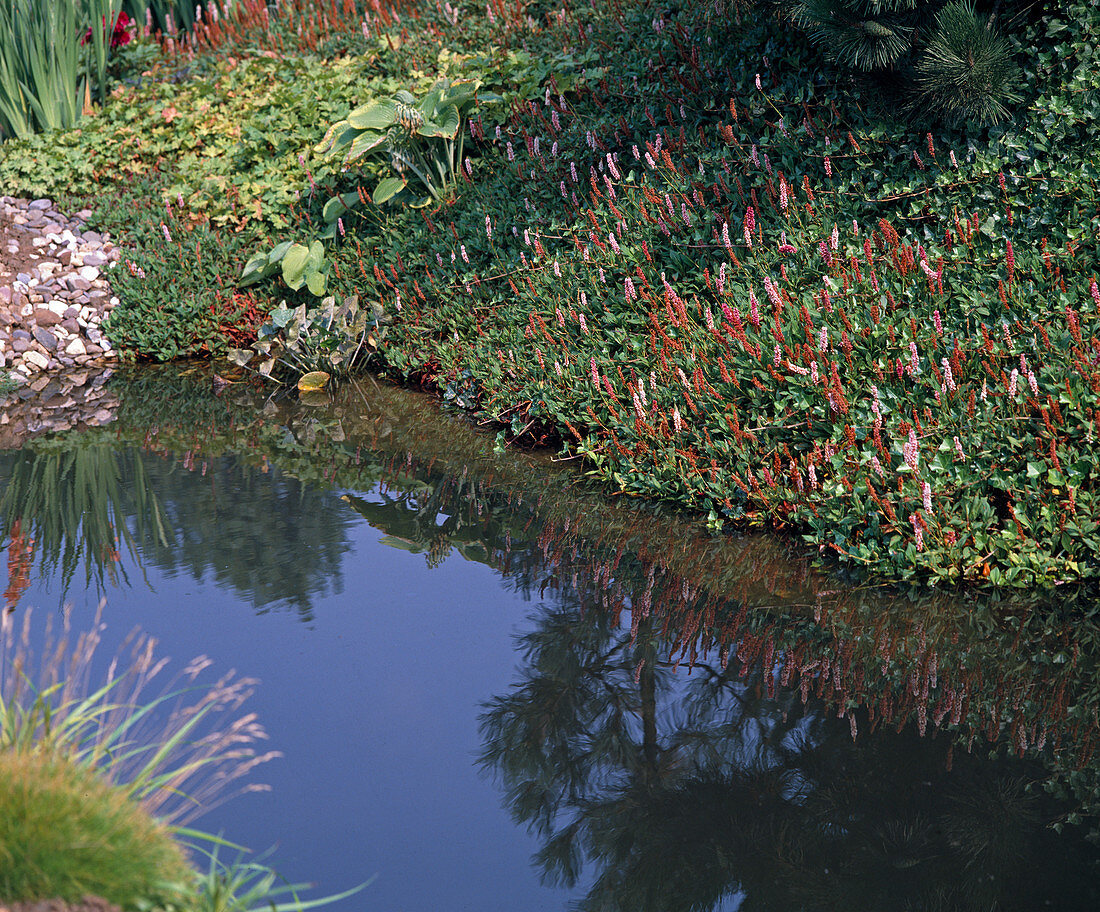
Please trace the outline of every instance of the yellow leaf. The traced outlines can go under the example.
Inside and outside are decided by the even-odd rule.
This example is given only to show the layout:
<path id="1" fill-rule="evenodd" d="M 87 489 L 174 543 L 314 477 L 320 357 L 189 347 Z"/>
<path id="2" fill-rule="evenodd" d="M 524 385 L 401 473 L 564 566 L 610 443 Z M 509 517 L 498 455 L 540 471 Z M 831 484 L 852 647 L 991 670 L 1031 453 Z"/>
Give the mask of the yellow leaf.
<path id="1" fill-rule="evenodd" d="M 329 374 L 323 371 L 312 371 L 302 376 L 298 382 L 298 389 L 302 392 L 311 392 L 323 389 L 326 385 L 330 378 Z"/>

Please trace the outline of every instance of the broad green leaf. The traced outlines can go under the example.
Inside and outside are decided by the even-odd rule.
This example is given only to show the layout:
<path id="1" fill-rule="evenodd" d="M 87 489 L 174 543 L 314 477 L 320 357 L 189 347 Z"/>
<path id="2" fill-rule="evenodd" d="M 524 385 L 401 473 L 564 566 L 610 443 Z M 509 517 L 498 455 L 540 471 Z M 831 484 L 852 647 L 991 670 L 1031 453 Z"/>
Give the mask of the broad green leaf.
<path id="1" fill-rule="evenodd" d="M 280 262 L 287 252 L 293 245 L 294 241 L 285 241 L 276 245 L 267 256 L 270 263 L 273 264 Z"/>
<path id="2" fill-rule="evenodd" d="M 458 109 L 452 106 L 447 106 L 440 112 L 437 120 L 426 120 L 418 131 L 419 135 L 426 137 L 443 137 L 451 140 L 456 136 L 461 124 L 461 119 Z"/>
<path id="3" fill-rule="evenodd" d="M 407 181 L 401 178 L 393 177 L 388 177 L 379 182 L 373 193 L 372 197 L 374 204 L 380 204 L 387 201 L 406 187 Z"/>
<path id="4" fill-rule="evenodd" d="M 348 118 L 348 123 L 356 129 L 377 131 L 384 130 L 396 123 L 396 108 L 393 102 L 388 100 L 376 100 L 352 111 Z"/>
<path id="5" fill-rule="evenodd" d="M 241 275 L 239 284 L 246 285 L 254 283 L 261 280 L 264 276 L 264 270 L 269 264 L 269 255 L 265 253 L 257 253 L 249 259 L 244 268 Z"/>
<path id="6" fill-rule="evenodd" d="M 329 151 L 336 143 L 336 137 L 339 131 L 345 130 L 348 126 L 348 122 L 345 120 L 334 123 L 326 132 L 322 140 L 314 146 L 314 151 L 321 153 Z"/>
<path id="7" fill-rule="evenodd" d="M 324 221 L 331 223 L 335 221 L 348 211 L 348 207 L 344 203 L 342 198 L 338 196 L 329 199 L 326 203 L 323 209 L 323 217 Z"/>
<path id="8" fill-rule="evenodd" d="M 304 282 L 304 276 L 310 253 L 309 249 L 299 244 L 293 244 L 286 254 L 282 261 L 282 276 L 287 285 L 294 290 L 300 289 Z"/>
<path id="9" fill-rule="evenodd" d="M 351 147 L 346 157 L 347 162 L 353 161 L 385 142 L 387 138 L 385 134 L 372 131 L 366 131 L 355 137 L 351 144 Z"/>
<path id="10" fill-rule="evenodd" d="M 314 295 L 319 297 L 325 293 L 327 282 L 327 274 L 317 270 L 307 271 L 306 278 L 306 285 L 309 291 Z"/>

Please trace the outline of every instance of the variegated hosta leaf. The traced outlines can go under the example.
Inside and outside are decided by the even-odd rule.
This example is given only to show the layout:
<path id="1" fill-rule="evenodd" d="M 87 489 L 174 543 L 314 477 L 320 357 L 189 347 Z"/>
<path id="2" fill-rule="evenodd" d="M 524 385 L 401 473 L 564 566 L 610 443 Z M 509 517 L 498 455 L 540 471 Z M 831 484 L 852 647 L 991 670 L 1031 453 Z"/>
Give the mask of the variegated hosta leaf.
<path id="1" fill-rule="evenodd" d="M 386 142 L 387 134 L 374 131 L 365 131 L 354 137 L 345 161 L 349 163 L 357 159 Z"/>
<path id="2" fill-rule="evenodd" d="M 348 123 L 353 127 L 359 130 L 381 131 L 393 125 L 396 119 L 396 104 L 390 100 L 375 100 L 353 111 L 348 118 Z"/>
<path id="3" fill-rule="evenodd" d="M 335 123 L 327 130 L 322 140 L 314 147 L 314 151 L 321 153 L 329 151 L 335 142 L 336 137 L 338 132 L 346 129 L 349 125 L 347 120 L 342 120 Z"/>

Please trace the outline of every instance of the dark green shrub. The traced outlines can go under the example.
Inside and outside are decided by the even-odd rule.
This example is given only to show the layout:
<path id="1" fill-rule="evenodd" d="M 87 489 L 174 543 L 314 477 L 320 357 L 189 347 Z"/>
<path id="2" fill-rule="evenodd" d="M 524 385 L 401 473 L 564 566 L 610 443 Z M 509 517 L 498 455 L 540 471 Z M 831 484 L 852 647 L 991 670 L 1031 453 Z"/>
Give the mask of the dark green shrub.
<path id="1" fill-rule="evenodd" d="M 795 0 L 786 12 L 836 64 L 889 81 L 899 81 L 913 113 L 949 122 L 995 123 L 1007 117 L 1010 105 L 1019 100 L 1012 87 L 1017 71 L 1008 42 L 994 31 L 992 15 L 980 15 L 971 0 L 954 0 L 946 5 L 940 0 Z"/>

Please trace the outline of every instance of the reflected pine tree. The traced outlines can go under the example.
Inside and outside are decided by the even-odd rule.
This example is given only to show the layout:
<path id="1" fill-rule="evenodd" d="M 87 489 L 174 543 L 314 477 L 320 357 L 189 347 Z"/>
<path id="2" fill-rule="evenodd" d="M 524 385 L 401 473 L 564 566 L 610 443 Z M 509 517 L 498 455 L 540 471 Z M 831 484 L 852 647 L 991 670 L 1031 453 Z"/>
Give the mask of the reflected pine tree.
<path id="1" fill-rule="evenodd" d="M 1045 775 L 1039 767 L 1016 760 L 989 761 L 964 752 L 956 757 L 949 740 L 883 730 L 853 740 L 848 725 L 816 701 L 803 702 L 796 691 L 769 697 L 760 671 L 744 678 L 700 662 L 689 678 L 668 675 L 667 651 L 644 620 L 631 632 L 601 614 L 564 601 L 541 612 L 536 630 L 522 639 L 523 677 L 510 693 L 491 700 L 482 718 L 483 764 L 499 778 L 513 816 L 536 832 L 544 843 L 535 860 L 550 881 L 591 884 L 578 907 L 593 912 L 698 912 L 723 908 L 750 910 L 892 910 L 1087 909 L 1100 902 L 1095 851 L 1081 839 L 1059 839 L 1049 827 L 1060 811 L 1035 785 Z M 596 870 L 589 880 L 582 872 L 586 861 Z"/>

